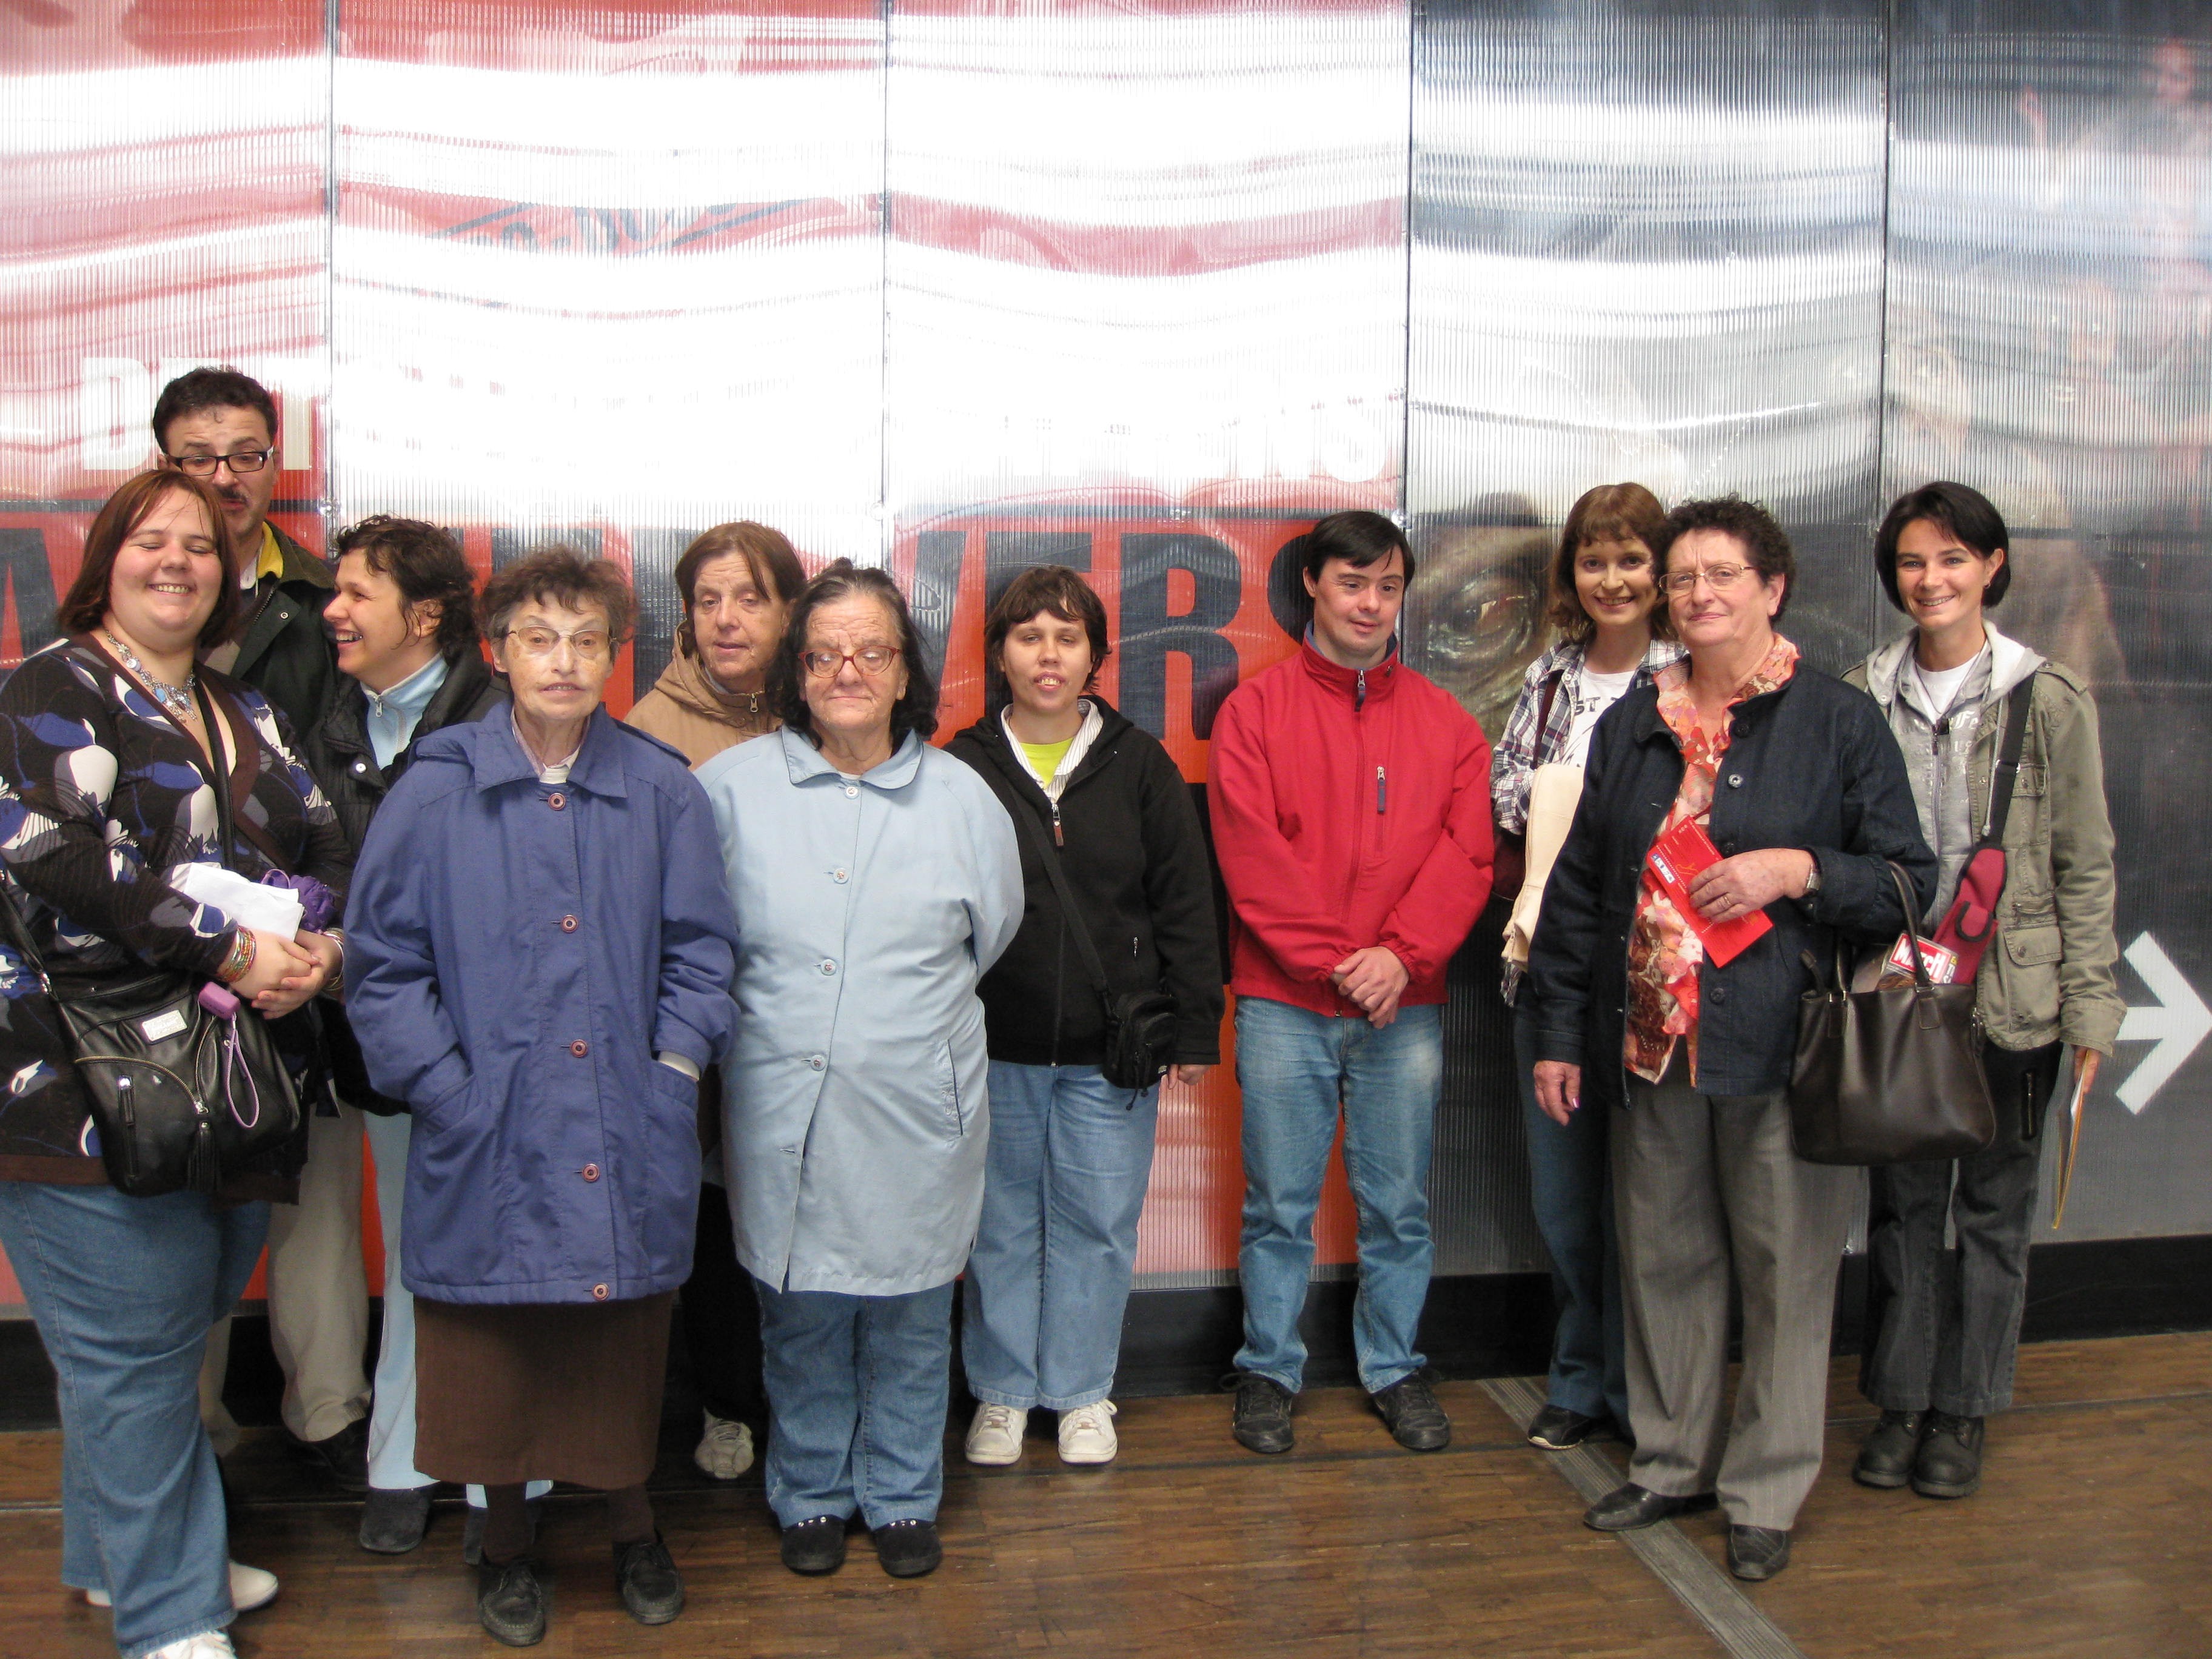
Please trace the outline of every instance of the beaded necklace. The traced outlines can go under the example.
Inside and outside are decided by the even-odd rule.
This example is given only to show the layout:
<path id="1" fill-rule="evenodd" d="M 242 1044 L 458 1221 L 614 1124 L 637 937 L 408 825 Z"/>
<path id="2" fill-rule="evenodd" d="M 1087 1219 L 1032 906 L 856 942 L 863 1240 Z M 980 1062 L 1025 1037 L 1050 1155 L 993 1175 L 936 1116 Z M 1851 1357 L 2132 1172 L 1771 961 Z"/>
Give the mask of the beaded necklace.
<path id="1" fill-rule="evenodd" d="M 154 675 L 131 648 L 109 630 L 102 629 L 101 636 L 128 670 L 180 721 L 190 718 L 193 712 L 193 695 L 196 686 L 196 672 L 188 672 L 182 686 L 168 684 Z"/>

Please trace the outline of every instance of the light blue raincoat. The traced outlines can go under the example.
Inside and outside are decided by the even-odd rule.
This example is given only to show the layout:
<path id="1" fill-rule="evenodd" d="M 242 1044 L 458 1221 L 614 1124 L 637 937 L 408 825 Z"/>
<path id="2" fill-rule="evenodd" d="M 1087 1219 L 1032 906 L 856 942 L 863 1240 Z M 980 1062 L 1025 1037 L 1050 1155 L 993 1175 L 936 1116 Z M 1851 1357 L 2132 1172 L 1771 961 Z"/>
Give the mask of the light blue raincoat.
<path id="1" fill-rule="evenodd" d="M 738 1258 L 754 1276 L 781 1290 L 877 1296 L 908 1294 L 951 1282 L 965 1265 L 979 1219 L 988 1128 L 986 1045 L 978 981 L 1015 936 L 1024 903 L 1013 823 L 977 773 L 910 734 L 890 758 L 858 779 L 845 777 L 801 734 L 786 728 L 723 751 L 696 774 L 713 805 L 740 939 L 735 987 L 739 1036 L 725 1070 L 725 1153 Z"/>

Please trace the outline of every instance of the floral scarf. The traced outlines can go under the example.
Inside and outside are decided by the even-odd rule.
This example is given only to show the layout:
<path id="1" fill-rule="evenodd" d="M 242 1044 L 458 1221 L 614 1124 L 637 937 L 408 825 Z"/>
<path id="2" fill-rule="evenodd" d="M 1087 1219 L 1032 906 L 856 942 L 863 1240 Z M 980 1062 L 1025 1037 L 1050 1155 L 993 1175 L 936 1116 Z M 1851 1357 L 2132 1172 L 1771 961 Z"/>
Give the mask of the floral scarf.
<path id="1" fill-rule="evenodd" d="M 1656 1085 L 1663 1077 L 1678 1037 L 1687 1038 L 1692 1084 L 1696 1076 L 1698 1008 L 1698 971 L 1703 959 L 1702 942 L 1646 867 L 1627 948 L 1628 1007 L 1623 1062 L 1633 1074 Z M 1730 745 L 1733 708 L 1744 701 L 1777 690 L 1792 678 L 1801 653 L 1793 643 L 1778 634 L 1767 655 L 1731 695 L 1717 732 L 1701 726 L 1689 688 L 1691 664 L 1686 659 L 1663 668 L 1655 676 L 1658 713 L 1678 741 L 1685 768 L 1678 793 L 1661 828 L 1661 835 L 1689 818 L 1707 825 L 1721 757 Z"/>

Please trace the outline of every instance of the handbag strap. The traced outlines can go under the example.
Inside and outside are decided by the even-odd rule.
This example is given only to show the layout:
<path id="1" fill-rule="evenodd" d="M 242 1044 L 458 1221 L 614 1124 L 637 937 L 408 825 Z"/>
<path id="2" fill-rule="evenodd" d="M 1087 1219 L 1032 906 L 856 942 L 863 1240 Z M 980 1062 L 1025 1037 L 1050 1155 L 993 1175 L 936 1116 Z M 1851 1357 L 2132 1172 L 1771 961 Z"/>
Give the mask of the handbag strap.
<path id="1" fill-rule="evenodd" d="M 234 834 L 243 834 L 277 870 L 287 875 L 295 874 L 295 860 L 264 828 L 245 815 L 245 806 L 261 775 L 261 747 L 249 724 L 228 696 L 202 683 L 202 695 L 222 716 L 222 728 L 229 734 L 231 751 L 227 766 L 218 758 L 217 764 L 228 789 L 217 788 L 219 807 L 227 793 L 229 808 L 228 826 L 222 828 L 223 860 L 227 867 Z M 211 720 L 208 722 L 211 738 L 217 727 Z"/>
<path id="2" fill-rule="evenodd" d="M 2024 748 L 2025 736 L 2031 709 L 2033 685 L 2036 676 L 2033 672 L 2018 684 L 2008 695 L 2007 720 L 1992 780 L 1987 830 L 1979 845 L 2001 847 Z"/>
<path id="3" fill-rule="evenodd" d="M 1901 867 L 1893 861 L 1887 861 L 1887 866 L 1896 887 L 1905 920 L 1904 935 L 1911 939 L 1913 971 L 1917 989 L 1932 991 L 1933 982 L 1927 968 L 1924 952 L 1925 945 L 1917 918 L 1915 898 L 1910 880 Z"/>
<path id="4" fill-rule="evenodd" d="M 1096 992 L 1110 1012 L 1112 1002 L 1111 988 L 1102 962 L 1054 849 L 1046 839 L 1036 813 L 1023 804 L 1012 814 L 1039 854 L 1079 949 L 1079 957 Z"/>

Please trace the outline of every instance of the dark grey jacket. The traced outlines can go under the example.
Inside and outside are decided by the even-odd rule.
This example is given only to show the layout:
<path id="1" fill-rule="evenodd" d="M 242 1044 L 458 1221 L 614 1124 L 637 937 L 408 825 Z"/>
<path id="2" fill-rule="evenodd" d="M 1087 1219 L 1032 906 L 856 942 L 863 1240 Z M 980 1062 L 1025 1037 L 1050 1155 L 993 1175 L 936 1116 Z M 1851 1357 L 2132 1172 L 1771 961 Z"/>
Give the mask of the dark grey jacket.
<path id="1" fill-rule="evenodd" d="M 378 768 L 367 730 L 367 704 L 360 683 L 340 675 L 337 693 L 322 720 L 304 737 L 305 760 L 338 817 L 351 853 L 357 855 L 377 808 L 406 769 L 421 739 L 443 726 L 475 722 L 507 702 L 504 687 L 474 647 L 450 656 L 447 678 L 424 710 L 409 744 L 386 769 Z M 365 1060 L 348 1020 L 326 1004 L 325 1026 L 337 1092 L 349 1103 L 378 1115 L 394 1115 L 409 1110 L 405 1102 L 377 1092 L 369 1081 Z"/>
<path id="2" fill-rule="evenodd" d="M 256 688 L 285 716 L 302 739 L 321 721 L 339 685 L 331 643 L 321 615 L 336 586 L 329 564 L 271 523 L 284 565 L 270 594 L 240 635 L 238 654 L 230 672 Z"/>
<path id="3" fill-rule="evenodd" d="M 1723 856 L 1767 848 L 1805 848 L 1818 860 L 1821 890 L 1809 901 L 1780 901 L 1766 910 L 1774 928 L 1722 969 L 1707 961 L 1700 969 L 1698 1087 L 1711 1094 L 1750 1097 L 1786 1088 L 1794 1056 L 1800 996 L 1811 982 L 1801 954 L 1827 962 L 1839 936 L 1853 945 L 1888 945 L 1905 921 L 1885 860 L 1905 869 L 1924 906 L 1935 879 L 1935 859 L 1923 840 L 1899 748 L 1870 698 L 1801 662 L 1787 684 L 1735 708 L 1730 745 L 1721 762 L 1708 831 Z M 1685 764 L 1678 743 L 1657 711 L 1657 689 L 1647 683 L 1626 695 L 1596 725 L 1575 823 L 1552 872 L 1532 948 L 1529 975 L 1541 1060 L 1581 1064 L 1584 1106 L 1626 1105 L 1626 951 L 1647 853 L 1678 793 Z"/>

